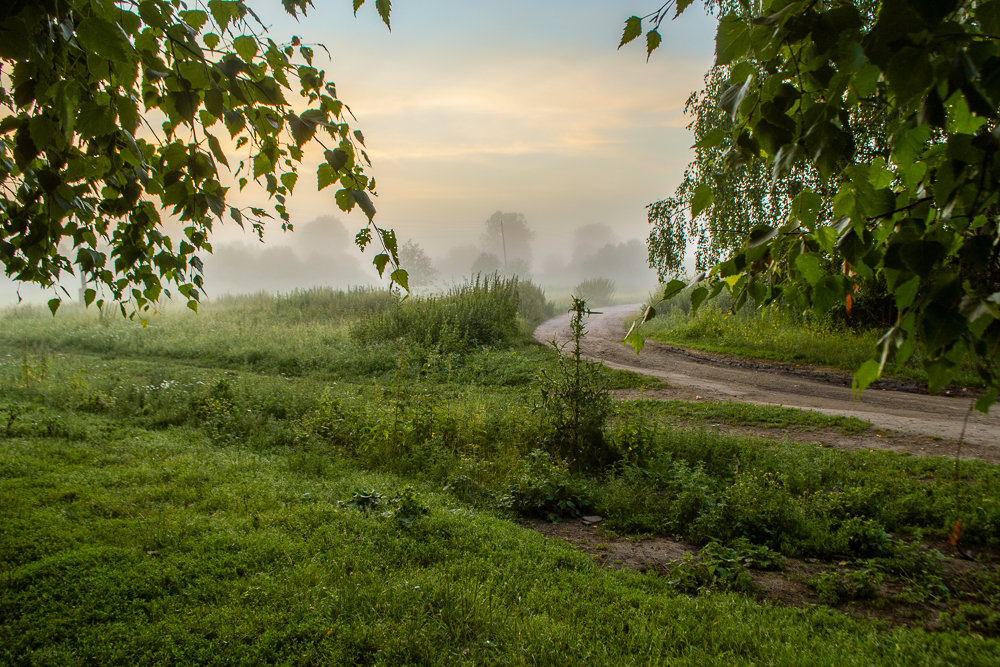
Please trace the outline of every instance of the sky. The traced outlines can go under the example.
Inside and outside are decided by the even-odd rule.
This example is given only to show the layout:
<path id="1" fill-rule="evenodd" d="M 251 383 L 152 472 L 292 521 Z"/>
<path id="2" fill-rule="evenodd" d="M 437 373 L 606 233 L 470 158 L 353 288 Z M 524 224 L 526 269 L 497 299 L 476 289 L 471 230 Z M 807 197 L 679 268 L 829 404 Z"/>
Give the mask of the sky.
<path id="1" fill-rule="evenodd" d="M 567 229 L 598 222 L 613 226 L 625 239 L 646 237 L 645 205 L 673 192 L 690 158 L 691 139 L 682 107 L 691 91 L 699 89 L 714 52 L 714 21 L 694 6 L 678 20 L 663 23 L 664 43 L 647 64 L 642 46 L 616 50 L 625 18 L 655 8 L 642 0 L 551 0 L 488 2 L 461 0 L 398 0 L 393 3 L 391 32 L 380 22 L 371 1 L 353 17 L 349 0 L 325 0 L 300 24 L 284 14 L 273 0 L 257 0 L 254 4 L 275 35 L 297 34 L 306 40 L 325 43 L 333 56 L 326 69 L 365 133 L 379 192 L 377 221 L 424 245 L 476 241 L 486 218 L 495 210 L 522 212 L 541 240 L 555 245 Z M 329 194 L 297 191 L 291 212 L 304 220 L 330 205 Z"/>
<path id="2" fill-rule="evenodd" d="M 647 63 L 641 41 L 617 50 L 625 18 L 658 8 L 657 0 L 503 0 L 394 0 L 391 32 L 378 17 L 371 0 L 354 17 L 350 0 L 317 0 L 306 18 L 298 21 L 284 13 L 279 0 L 249 0 L 276 42 L 285 43 L 294 35 L 326 46 L 332 56 L 317 48 L 317 60 L 357 118 L 354 126 L 363 131 L 378 187 L 376 222 L 421 245 L 432 258 L 479 241 L 487 218 L 496 210 L 521 213 L 536 236 L 535 265 L 567 260 L 574 232 L 583 226 L 609 226 L 619 241 L 644 240 L 647 234 L 646 205 L 672 193 L 691 157 L 691 139 L 683 109 L 689 94 L 699 88 L 713 58 L 715 21 L 696 3 L 677 20 L 662 23 L 663 44 Z M 309 286 L 310 272 L 304 267 L 293 278 L 286 269 L 289 258 L 338 264 L 345 271 L 317 271 L 314 283 L 335 285 L 372 270 L 350 243 L 354 232 L 366 222 L 361 212 L 344 215 L 333 203 L 334 188 L 316 192 L 313 165 L 305 165 L 289 207 L 297 229 L 321 218 L 329 233 L 300 235 L 269 229 L 264 245 L 232 224 L 215 227 L 216 258 L 206 258 L 209 294 Z M 0 299 L 9 300 L 14 291 L 0 280 Z M 271 271 L 286 277 L 269 284 Z"/>

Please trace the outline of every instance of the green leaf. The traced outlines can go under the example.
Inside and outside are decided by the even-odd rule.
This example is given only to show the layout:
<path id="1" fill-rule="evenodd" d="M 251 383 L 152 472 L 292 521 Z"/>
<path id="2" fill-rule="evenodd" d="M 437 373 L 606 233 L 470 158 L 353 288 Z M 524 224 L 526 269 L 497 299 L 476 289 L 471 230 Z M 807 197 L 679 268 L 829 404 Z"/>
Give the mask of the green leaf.
<path id="1" fill-rule="evenodd" d="M 408 272 L 401 268 L 393 271 L 390 275 L 390 282 L 398 285 L 408 292 L 409 292 L 408 281 Z"/>
<path id="2" fill-rule="evenodd" d="M 339 172 L 347 166 L 350 160 L 350 154 L 346 151 L 340 148 L 332 150 L 328 150 L 324 152 L 324 156 L 327 162 L 334 170 Z"/>
<path id="3" fill-rule="evenodd" d="M 375 217 L 376 210 L 372 201 L 367 192 L 360 190 L 353 190 L 352 194 L 359 207 L 360 207 L 370 221 Z"/>
<path id="4" fill-rule="evenodd" d="M 797 256 L 794 263 L 797 269 L 801 272 L 809 284 L 816 286 L 823 278 L 826 274 L 822 268 L 821 262 L 819 256 L 813 253 L 804 253 Z"/>
<path id="5" fill-rule="evenodd" d="M 383 275 L 386 268 L 390 261 L 390 256 L 385 253 L 381 253 L 376 255 L 373 259 L 373 263 L 376 268 L 378 272 L 380 277 Z"/>
<path id="6" fill-rule="evenodd" d="M 691 209 L 691 213 L 692 217 L 696 217 L 714 203 L 714 191 L 710 184 L 702 182 L 696 188 L 692 198 Z"/>
<path id="7" fill-rule="evenodd" d="M 742 58 L 746 57 L 751 45 L 751 37 L 748 25 L 743 19 L 731 14 L 725 17 L 720 21 L 716 38 L 716 66 L 725 65 Z"/>
<path id="8" fill-rule="evenodd" d="M 376 8 L 379 15 L 387 27 L 391 30 L 390 20 L 391 4 L 390 0 L 376 0 Z"/>
<path id="9" fill-rule="evenodd" d="M 76 29 L 76 38 L 83 50 L 95 53 L 112 62 L 131 62 L 135 60 L 134 50 L 120 27 L 115 24 L 96 17 L 90 17 L 82 20 Z"/>
<path id="10" fill-rule="evenodd" d="M 192 27 L 195 31 L 199 31 L 207 21 L 208 17 L 207 13 L 201 10 L 186 10 L 179 12 L 179 15 L 186 24 Z"/>
<path id="11" fill-rule="evenodd" d="M 274 167 L 274 161 L 262 151 L 255 156 L 253 160 L 253 171 L 255 179 L 266 174 L 273 173 Z"/>
<path id="12" fill-rule="evenodd" d="M 250 63 L 256 55 L 258 50 L 258 44 L 256 38 L 246 35 L 242 35 L 235 38 L 233 42 L 233 47 L 244 62 Z"/>
<path id="13" fill-rule="evenodd" d="M 221 147 L 219 140 L 213 134 L 206 133 L 210 149 L 215 159 L 222 163 L 227 167 L 229 167 L 228 161 Z"/>
<path id="14" fill-rule="evenodd" d="M 631 346 L 637 355 L 640 353 L 644 346 L 646 339 L 644 335 L 639 332 L 639 322 L 634 322 L 631 326 L 623 340 L 624 344 Z"/>
<path id="15" fill-rule="evenodd" d="M 347 189 L 340 189 L 335 196 L 335 200 L 338 206 L 342 211 L 349 212 L 354 208 L 356 201 L 352 191 Z"/>
<path id="16" fill-rule="evenodd" d="M 879 378 L 881 374 L 881 368 L 879 363 L 873 359 L 869 359 L 862 364 L 860 368 L 856 371 L 852 379 L 852 395 L 856 398 L 860 398 L 860 394 L 873 382 Z"/>
<path id="17" fill-rule="evenodd" d="M 47 303 L 48 307 L 51 312 L 54 317 L 56 313 L 61 304 L 61 299 L 57 298 L 52 298 Z"/>
<path id="18" fill-rule="evenodd" d="M 647 61 L 654 50 L 659 47 L 662 41 L 662 35 L 655 29 L 648 32 L 646 36 L 647 38 Z"/>
<path id="19" fill-rule="evenodd" d="M 681 280 L 673 279 L 664 288 L 661 298 L 664 301 L 669 300 L 678 295 L 681 291 L 687 287 L 687 283 Z"/>
<path id="20" fill-rule="evenodd" d="M 890 61 L 885 73 L 892 89 L 896 95 L 900 105 L 904 105 L 925 92 L 934 78 L 931 64 L 925 51 L 919 49 L 907 47 L 898 51 Z"/>
<path id="21" fill-rule="evenodd" d="M 709 295 L 709 291 L 707 287 L 703 286 L 699 286 L 692 290 L 690 297 L 691 311 L 693 315 L 698 309 L 702 305 Z"/>
<path id="22" fill-rule="evenodd" d="M 687 7 L 693 3 L 693 0 L 676 0 L 676 6 L 675 18 L 685 11 Z"/>
<path id="23" fill-rule="evenodd" d="M 987 387 L 984 391 L 982 395 L 977 399 L 974 405 L 975 409 L 983 413 L 988 413 L 990 407 L 997 402 L 998 394 L 999 392 L 997 387 Z"/>
<path id="24" fill-rule="evenodd" d="M 694 146 L 695 148 L 706 149 L 713 148 L 719 146 L 727 134 L 726 130 L 719 128 L 715 128 L 704 135 Z"/>
<path id="25" fill-rule="evenodd" d="M 317 171 L 318 184 L 318 189 L 322 190 L 332 184 L 336 183 L 339 178 L 337 171 L 331 167 L 331 165 L 327 163 L 319 164 Z"/>
<path id="26" fill-rule="evenodd" d="M 618 47 L 619 49 L 623 46 L 631 42 L 642 34 L 642 29 L 641 18 L 637 16 L 632 16 L 626 20 L 623 34 L 620 43 Z"/>
<path id="27" fill-rule="evenodd" d="M 905 310 L 912 305 L 919 289 L 920 280 L 919 276 L 914 276 L 894 289 L 896 308 L 901 311 Z"/>

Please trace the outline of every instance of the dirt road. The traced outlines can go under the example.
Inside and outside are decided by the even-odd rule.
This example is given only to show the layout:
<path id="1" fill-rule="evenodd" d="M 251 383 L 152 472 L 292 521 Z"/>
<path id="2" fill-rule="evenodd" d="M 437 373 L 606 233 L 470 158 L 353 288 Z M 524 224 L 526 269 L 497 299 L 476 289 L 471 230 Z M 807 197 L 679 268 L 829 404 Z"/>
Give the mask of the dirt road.
<path id="1" fill-rule="evenodd" d="M 621 342 L 624 334 L 622 321 L 637 314 L 638 304 L 605 308 L 588 318 L 583 348 L 586 357 L 614 367 L 661 378 L 670 384 L 670 389 L 646 392 L 650 398 L 678 398 L 688 400 L 732 401 L 800 408 L 830 414 L 851 416 L 870 421 L 876 428 L 892 430 L 913 438 L 897 438 L 892 448 L 919 453 L 946 453 L 942 451 L 926 451 L 928 443 L 936 443 L 933 449 L 941 449 L 946 441 L 957 440 L 967 415 L 965 456 L 1000 462 L 1000 407 L 994 407 L 989 415 L 968 411 L 973 399 L 967 396 L 932 396 L 885 387 L 868 388 L 857 401 L 851 395 L 849 374 L 831 369 L 804 368 L 797 365 L 754 361 L 735 357 L 690 351 L 649 341 L 638 356 Z M 569 313 L 543 323 L 533 334 L 538 341 L 568 341 Z"/>

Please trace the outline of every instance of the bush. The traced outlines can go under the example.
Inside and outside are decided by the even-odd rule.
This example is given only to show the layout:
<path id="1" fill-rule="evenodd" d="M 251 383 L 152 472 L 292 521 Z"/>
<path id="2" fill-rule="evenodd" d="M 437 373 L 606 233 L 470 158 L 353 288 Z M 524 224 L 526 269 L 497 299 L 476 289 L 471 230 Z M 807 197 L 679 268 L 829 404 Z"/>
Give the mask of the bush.
<path id="1" fill-rule="evenodd" d="M 616 292 L 616 286 L 613 280 L 605 278 L 596 278 L 586 280 L 578 284 L 573 290 L 573 297 L 587 302 L 592 304 L 607 305 L 611 303 Z"/>
<path id="2" fill-rule="evenodd" d="M 555 315 L 555 305 L 546 299 L 544 291 L 537 285 L 527 280 L 519 280 L 517 284 L 518 300 L 518 313 L 530 329 Z"/>

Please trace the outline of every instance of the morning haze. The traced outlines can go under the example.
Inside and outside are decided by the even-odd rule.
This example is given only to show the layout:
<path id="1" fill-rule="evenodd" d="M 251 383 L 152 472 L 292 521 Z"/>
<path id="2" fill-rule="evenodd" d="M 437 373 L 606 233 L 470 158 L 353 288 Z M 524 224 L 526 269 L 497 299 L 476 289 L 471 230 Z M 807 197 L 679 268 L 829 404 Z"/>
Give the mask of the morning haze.
<path id="1" fill-rule="evenodd" d="M 430 288 L 492 266 L 489 256 L 500 254 L 483 242 L 488 220 L 496 211 L 520 215 L 531 235 L 526 256 L 517 256 L 516 272 L 529 275 L 557 294 L 589 276 L 614 279 L 622 292 L 640 294 L 655 283 L 655 274 L 646 267 L 644 240 L 647 233 L 645 205 L 674 190 L 689 159 L 691 139 L 682 107 L 691 91 L 698 89 L 712 59 L 714 23 L 703 11 L 688 11 L 679 20 L 663 23 L 664 47 L 648 64 L 636 50 L 616 50 L 623 19 L 644 7 L 596 1 L 473 3 L 451 0 L 394 3 L 391 34 L 372 12 L 351 13 L 349 3 L 319 3 L 304 22 L 295 22 L 272 0 L 251 3 L 277 41 L 299 35 L 304 41 L 325 43 L 333 59 L 317 48 L 318 60 L 353 111 L 364 134 L 378 185 L 376 221 L 422 249 L 435 272 Z M 215 255 L 205 258 L 207 297 L 264 290 L 281 291 L 316 285 L 343 287 L 377 280 L 369 260 L 352 245 L 353 234 L 364 222 L 362 213 L 344 214 L 334 206 L 332 190 L 318 192 L 310 175 L 322 156 L 317 149 L 288 205 L 296 231 L 284 234 L 275 224 L 265 233 L 264 244 L 231 223 L 215 227 Z M 50 298 L 40 289 L 21 287 L 21 296 L 30 301 Z M 244 206 L 265 195 L 251 186 L 238 197 Z M 16 299 L 15 285 L 5 280 L 0 295 L 5 302 Z"/>

